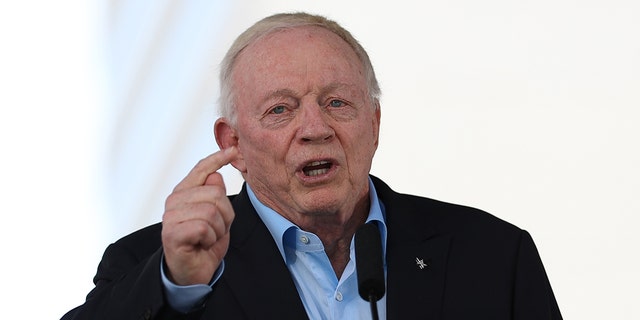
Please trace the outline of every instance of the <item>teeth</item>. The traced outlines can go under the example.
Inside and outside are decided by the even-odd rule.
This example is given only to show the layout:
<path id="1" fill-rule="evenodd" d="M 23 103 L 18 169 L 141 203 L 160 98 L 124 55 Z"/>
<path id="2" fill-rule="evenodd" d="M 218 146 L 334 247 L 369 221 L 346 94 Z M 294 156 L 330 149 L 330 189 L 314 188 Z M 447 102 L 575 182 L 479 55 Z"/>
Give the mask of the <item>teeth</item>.
<path id="1" fill-rule="evenodd" d="M 315 161 L 311 163 L 307 166 L 315 166 L 329 163 L 329 161 Z"/>
<path id="2" fill-rule="evenodd" d="M 329 170 L 326 165 L 328 164 L 330 166 L 331 162 L 323 160 L 324 161 L 314 161 L 308 164 L 303 171 L 304 171 L 305 175 L 310 176 L 316 176 L 327 173 Z"/>
<path id="3" fill-rule="evenodd" d="M 329 169 L 317 169 L 315 170 L 305 171 L 306 175 L 309 176 L 315 176 L 323 174 L 329 171 L 327 170 Z"/>

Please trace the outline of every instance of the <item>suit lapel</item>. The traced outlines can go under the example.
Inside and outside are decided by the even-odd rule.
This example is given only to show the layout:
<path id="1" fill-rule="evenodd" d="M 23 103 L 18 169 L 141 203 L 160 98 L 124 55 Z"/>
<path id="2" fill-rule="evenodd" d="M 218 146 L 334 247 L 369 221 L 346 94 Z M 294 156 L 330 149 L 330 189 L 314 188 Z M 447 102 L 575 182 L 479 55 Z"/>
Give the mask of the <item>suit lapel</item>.
<path id="1" fill-rule="evenodd" d="M 439 319 L 441 315 L 441 309 L 445 284 L 447 257 L 450 241 L 450 237 L 437 237 L 418 244 L 404 244 L 396 243 L 388 248 L 387 311 L 388 319 L 406 319 L 410 318 Z"/>
<path id="2" fill-rule="evenodd" d="M 225 270 L 223 276 L 244 310 L 251 319 L 305 319 L 307 315 L 289 271 L 269 231 L 259 218 L 248 197 L 246 190 L 243 188 L 241 192 L 232 202 L 236 213 L 236 217 L 231 229 L 232 238 L 229 250 L 225 258 Z"/>
<path id="3" fill-rule="evenodd" d="M 440 235 L 437 229 L 437 222 L 431 219 L 430 208 L 418 208 L 412 205 L 408 198 L 394 192 L 386 184 L 372 176 L 379 198 L 384 204 L 388 232 L 387 243 L 387 319 L 440 319 L 445 285 L 447 260 L 451 241 L 451 236 Z"/>

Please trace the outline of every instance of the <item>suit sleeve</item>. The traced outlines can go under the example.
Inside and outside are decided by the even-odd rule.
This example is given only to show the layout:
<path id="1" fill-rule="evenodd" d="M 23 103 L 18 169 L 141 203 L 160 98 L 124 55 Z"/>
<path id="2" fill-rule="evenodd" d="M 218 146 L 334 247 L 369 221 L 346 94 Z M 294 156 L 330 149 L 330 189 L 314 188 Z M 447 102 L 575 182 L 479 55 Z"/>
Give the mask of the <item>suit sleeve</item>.
<path id="1" fill-rule="evenodd" d="M 557 320 L 561 320 L 562 317 L 542 262 L 533 240 L 528 232 L 522 230 L 521 240 L 518 253 L 514 292 L 513 319 L 520 320 L 537 320 L 542 319 Z"/>
<path id="2" fill-rule="evenodd" d="M 70 311 L 61 320 L 110 319 L 197 319 L 199 313 L 187 314 L 182 314 L 172 309 L 166 304 L 161 280 L 160 269 L 162 249 L 160 248 L 148 256 L 136 251 L 131 251 L 126 244 L 117 242 L 107 248 L 99 265 L 97 273 L 94 279 L 95 287 L 88 295 L 84 304 Z"/>

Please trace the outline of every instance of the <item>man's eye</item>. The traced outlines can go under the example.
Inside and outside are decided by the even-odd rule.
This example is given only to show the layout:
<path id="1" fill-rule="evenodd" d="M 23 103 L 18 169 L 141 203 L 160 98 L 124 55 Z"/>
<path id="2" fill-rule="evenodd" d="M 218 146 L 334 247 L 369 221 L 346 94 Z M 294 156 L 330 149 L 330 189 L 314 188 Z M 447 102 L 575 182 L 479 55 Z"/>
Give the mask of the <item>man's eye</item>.
<path id="1" fill-rule="evenodd" d="M 345 104 L 342 101 L 338 100 L 331 100 L 329 104 L 330 107 L 341 107 Z"/>
<path id="2" fill-rule="evenodd" d="M 283 106 L 278 106 L 274 107 L 271 111 L 271 113 L 276 114 L 281 114 L 285 112 L 286 108 Z"/>

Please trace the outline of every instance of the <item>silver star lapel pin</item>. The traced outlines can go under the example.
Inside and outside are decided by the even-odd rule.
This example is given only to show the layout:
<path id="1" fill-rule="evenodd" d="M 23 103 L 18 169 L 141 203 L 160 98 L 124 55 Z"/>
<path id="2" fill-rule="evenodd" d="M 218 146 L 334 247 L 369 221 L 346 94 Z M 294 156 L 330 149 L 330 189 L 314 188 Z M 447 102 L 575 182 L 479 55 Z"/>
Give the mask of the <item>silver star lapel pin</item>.
<path id="1" fill-rule="evenodd" d="M 417 265 L 421 270 L 425 268 L 426 266 L 427 268 L 427 264 L 424 263 L 423 259 L 418 259 L 420 258 L 416 257 L 416 263 Z"/>

